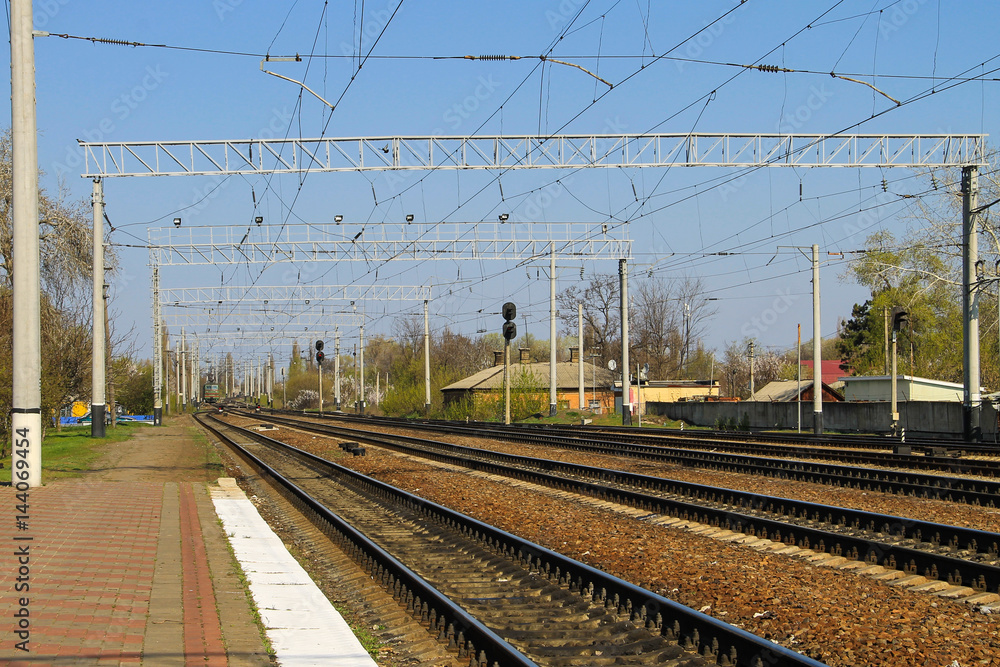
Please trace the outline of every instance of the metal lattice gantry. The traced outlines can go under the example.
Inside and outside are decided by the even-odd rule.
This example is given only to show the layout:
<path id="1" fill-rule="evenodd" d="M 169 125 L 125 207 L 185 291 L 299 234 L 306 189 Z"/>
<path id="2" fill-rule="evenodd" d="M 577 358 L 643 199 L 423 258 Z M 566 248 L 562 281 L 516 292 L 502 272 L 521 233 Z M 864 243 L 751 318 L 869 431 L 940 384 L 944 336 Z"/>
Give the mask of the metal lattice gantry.
<path id="1" fill-rule="evenodd" d="M 630 257 L 632 240 L 616 236 L 622 232 L 611 231 L 603 224 L 571 223 L 524 224 L 490 223 L 386 224 L 375 225 L 316 223 L 279 226 L 265 225 L 249 229 L 245 226 L 160 227 L 148 229 L 151 264 L 157 266 L 224 264 L 269 264 L 282 262 L 424 260 L 527 260 L 550 256 L 553 245 L 557 257 L 582 257 L 590 259 L 617 259 Z"/>
<path id="2" fill-rule="evenodd" d="M 80 142 L 85 158 L 84 177 L 99 178 L 137 176 L 210 175 L 460 169 L 521 169 L 601 167 L 609 168 L 695 166 L 736 167 L 792 166 L 797 167 L 947 167 L 985 164 L 985 134 L 879 134 L 687 133 L 683 134 L 596 134 L 537 136 L 526 135 L 437 137 L 397 136 L 310 139 L 302 138 L 196 141 Z"/>
<path id="3" fill-rule="evenodd" d="M 162 304 L 164 320 L 168 326 L 177 326 L 236 332 L 245 330 L 278 331 L 290 327 L 302 327 L 307 328 L 336 326 L 351 327 L 358 327 L 364 324 L 364 316 L 360 313 L 345 311 L 327 311 L 323 307 L 292 310 L 281 308 L 262 308 L 234 309 L 226 308 L 208 309 L 186 308 L 168 308 L 169 304 Z"/>
<path id="4" fill-rule="evenodd" d="M 268 305 L 272 304 L 297 303 L 314 306 L 322 303 L 352 301 L 421 301 L 433 299 L 431 286 L 377 285 L 331 285 L 235 286 L 189 287 L 161 289 L 158 296 L 164 305 L 224 304 L 245 303 Z"/>

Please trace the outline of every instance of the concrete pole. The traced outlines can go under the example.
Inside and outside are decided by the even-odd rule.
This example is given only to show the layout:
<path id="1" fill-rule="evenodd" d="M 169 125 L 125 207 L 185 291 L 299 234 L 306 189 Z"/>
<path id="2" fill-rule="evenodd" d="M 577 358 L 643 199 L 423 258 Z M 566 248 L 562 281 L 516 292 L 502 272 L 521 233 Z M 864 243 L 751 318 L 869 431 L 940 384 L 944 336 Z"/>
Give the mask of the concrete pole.
<path id="1" fill-rule="evenodd" d="M 504 396 L 504 425 L 511 425 L 510 402 L 510 385 L 509 376 L 510 354 L 510 340 L 505 337 L 504 348 L 504 367 L 503 374 Z"/>
<path id="2" fill-rule="evenodd" d="M 359 383 L 359 408 L 360 414 L 364 414 L 365 407 L 365 403 L 364 399 L 365 393 L 364 364 L 364 326 L 362 323 L 359 333 L 359 368 L 360 372 Z"/>
<path id="3" fill-rule="evenodd" d="M 335 410 L 339 411 L 341 409 L 340 368 L 340 340 L 339 333 L 335 327 L 334 368 L 334 386 Z"/>
<path id="4" fill-rule="evenodd" d="M 152 271 L 153 295 L 153 330 L 154 362 L 153 366 L 154 372 L 153 382 L 154 386 L 153 423 L 158 426 L 162 424 L 162 401 L 161 390 L 162 378 L 161 374 L 162 352 L 162 330 L 160 313 L 159 282 L 158 266 L 154 265 Z"/>
<path id="5" fill-rule="evenodd" d="M 749 382 L 750 400 L 755 400 L 755 380 L 754 376 L 755 346 L 754 340 L 751 340 L 748 344 L 749 368 Z"/>
<path id="6" fill-rule="evenodd" d="M 891 336 L 891 420 L 890 429 L 893 436 L 898 435 L 898 424 L 899 418 L 897 406 L 897 332 L 894 327 Z"/>
<path id="7" fill-rule="evenodd" d="M 282 379 L 283 397 L 282 410 L 287 410 L 287 384 L 285 378 L 285 370 L 282 366 L 281 373 Z"/>
<path id="8" fill-rule="evenodd" d="M 583 360 L 584 352 L 583 323 L 583 307 L 582 303 L 578 303 L 578 406 L 580 410 L 585 409 L 585 391 L 584 364 Z"/>
<path id="9" fill-rule="evenodd" d="M 164 414 L 170 414 L 170 408 L 169 374 L 170 366 L 170 354 L 169 341 L 164 339 L 164 347 L 162 363 L 163 363 L 163 377 L 164 399 L 163 404 L 164 410 Z"/>
<path id="10" fill-rule="evenodd" d="M 797 395 L 796 399 L 797 403 L 797 432 L 801 434 L 801 406 L 801 370 L 802 366 L 801 359 L 801 322 L 797 326 Z"/>
<path id="11" fill-rule="evenodd" d="M 319 388 L 319 414 L 323 414 L 323 385 L 322 368 L 322 364 L 320 361 L 318 364 Z"/>
<path id="12" fill-rule="evenodd" d="M 821 435 L 823 431 L 822 396 L 822 356 L 821 352 L 822 342 L 821 331 L 819 253 L 819 244 L 812 244 L 813 301 L 813 340 L 814 348 L 813 352 L 814 370 L 813 386 L 814 392 L 813 402 L 814 414 L 814 435 Z"/>
<path id="13" fill-rule="evenodd" d="M 186 390 L 187 370 L 185 354 L 186 352 L 186 344 L 184 327 L 181 331 L 179 366 L 179 376 L 180 380 L 179 395 L 179 405 L 181 414 L 186 411 Z"/>
<path id="14" fill-rule="evenodd" d="M 550 319 L 549 390 L 550 405 L 549 416 L 554 417 L 557 412 L 557 366 L 556 299 L 556 266 L 554 242 L 550 242 Z"/>
<path id="15" fill-rule="evenodd" d="M 629 374 L 629 350 L 628 317 L 627 268 L 627 259 L 619 259 L 620 288 L 620 307 L 622 347 L 621 354 L 622 384 L 622 415 L 623 425 L 631 425 L 631 404 Z"/>
<path id="16" fill-rule="evenodd" d="M 177 342 L 174 349 L 174 356 L 175 393 L 175 406 L 178 412 L 181 412 L 180 395 L 181 374 L 180 371 L 180 344 Z"/>
<path id="17" fill-rule="evenodd" d="M 103 189 L 101 179 L 97 178 L 93 180 L 92 204 L 93 208 L 93 328 L 92 351 L 92 371 L 91 438 L 105 438 L 106 378 L 106 325 L 104 291 L 104 246 Z"/>
<path id="18" fill-rule="evenodd" d="M 974 267 L 978 259 L 978 240 L 976 224 L 976 214 L 978 191 L 978 167 L 968 166 L 962 169 L 963 219 L 963 332 L 964 392 L 963 417 L 963 433 L 965 440 L 975 442 L 981 441 L 980 411 L 981 407 L 980 386 L 979 332 L 979 305 L 980 289 Z"/>
<path id="19" fill-rule="evenodd" d="M 429 417 L 431 404 L 430 361 L 429 313 L 429 305 L 428 300 L 424 300 L 424 372 L 425 394 L 425 417 Z"/>
<path id="20" fill-rule="evenodd" d="M 38 218 L 38 173 L 32 17 L 32 4 L 30 0 L 12 0 L 10 29 L 12 84 L 12 134 L 13 256 L 17 258 L 14 264 L 13 323 L 13 363 L 11 426 L 13 466 L 26 460 L 26 469 L 16 468 L 11 481 L 18 491 L 41 485 L 41 456 L 42 434 L 41 424 L 40 295 L 40 266 Z"/>

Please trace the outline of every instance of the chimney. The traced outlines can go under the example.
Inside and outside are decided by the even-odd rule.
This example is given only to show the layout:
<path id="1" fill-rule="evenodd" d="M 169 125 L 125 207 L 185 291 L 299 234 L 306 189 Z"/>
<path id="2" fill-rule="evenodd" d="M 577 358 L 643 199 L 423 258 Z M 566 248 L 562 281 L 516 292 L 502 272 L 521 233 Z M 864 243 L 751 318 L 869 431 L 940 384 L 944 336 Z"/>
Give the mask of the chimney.
<path id="1" fill-rule="evenodd" d="M 495 367 L 503 365 L 504 357 L 504 351 L 494 351 L 494 362 L 493 366 Z"/>
<path id="2" fill-rule="evenodd" d="M 520 358 L 519 364 L 531 364 L 530 348 L 519 348 Z"/>
<path id="3" fill-rule="evenodd" d="M 570 356 L 569 363 L 577 363 L 579 360 L 579 347 L 569 347 Z"/>

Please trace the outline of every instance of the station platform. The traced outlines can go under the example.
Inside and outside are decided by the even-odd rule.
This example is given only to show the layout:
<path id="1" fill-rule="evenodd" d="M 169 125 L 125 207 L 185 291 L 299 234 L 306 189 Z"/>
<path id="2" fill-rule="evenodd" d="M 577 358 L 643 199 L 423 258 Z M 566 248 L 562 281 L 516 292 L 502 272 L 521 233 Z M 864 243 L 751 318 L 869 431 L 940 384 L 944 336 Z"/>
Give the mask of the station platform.
<path id="1" fill-rule="evenodd" d="M 13 487 L 0 487 L 0 550 L 0 663 L 13 667 L 47 665 L 238 666 L 375 665 L 340 617 L 281 544 L 233 480 L 193 480 L 190 465 L 160 469 L 129 454 L 130 447 L 163 449 L 189 446 L 191 425 L 181 419 L 178 424 L 142 429 L 141 442 L 119 445 L 113 462 L 102 472 L 82 478 L 54 480 L 28 492 L 26 507 Z M 254 616 L 258 612 L 266 629 L 266 641 Z M 182 477 L 177 481 L 144 480 L 163 476 Z M 135 463 L 140 474 L 128 475 L 129 463 Z"/>

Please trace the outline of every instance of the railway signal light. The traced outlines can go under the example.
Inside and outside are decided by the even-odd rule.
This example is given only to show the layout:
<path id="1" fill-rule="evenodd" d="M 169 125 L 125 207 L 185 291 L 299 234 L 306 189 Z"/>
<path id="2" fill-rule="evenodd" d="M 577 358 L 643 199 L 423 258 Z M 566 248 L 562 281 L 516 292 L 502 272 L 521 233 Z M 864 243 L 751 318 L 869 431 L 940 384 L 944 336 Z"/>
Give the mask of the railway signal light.
<path id="1" fill-rule="evenodd" d="M 892 329 L 894 332 L 899 330 L 905 325 L 909 324 L 908 312 L 900 307 L 893 307 L 892 312 Z"/>
<path id="2" fill-rule="evenodd" d="M 324 353 L 321 351 L 317 351 L 316 353 L 316 357 L 315 357 L 318 364 L 322 364 L 323 361 L 325 357 Z"/>
<path id="3" fill-rule="evenodd" d="M 516 315 L 516 307 L 514 303 L 510 302 L 503 303 L 502 314 L 505 320 L 509 322 L 515 319 Z"/>
<path id="4" fill-rule="evenodd" d="M 502 331 L 503 337 L 508 341 L 513 340 L 517 335 L 515 322 L 511 321 L 508 321 L 503 324 Z"/>
<path id="5" fill-rule="evenodd" d="M 324 342 L 321 340 L 317 340 L 315 344 L 315 349 L 318 351 L 322 351 L 324 348 Z"/>

